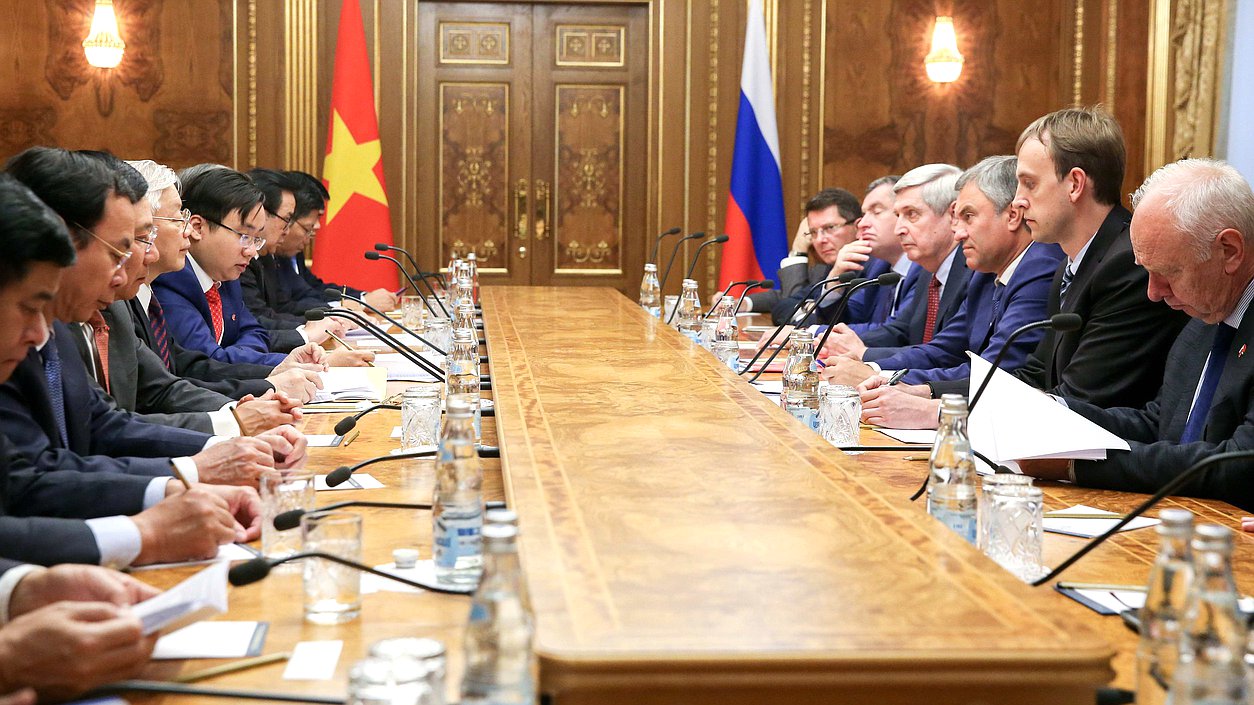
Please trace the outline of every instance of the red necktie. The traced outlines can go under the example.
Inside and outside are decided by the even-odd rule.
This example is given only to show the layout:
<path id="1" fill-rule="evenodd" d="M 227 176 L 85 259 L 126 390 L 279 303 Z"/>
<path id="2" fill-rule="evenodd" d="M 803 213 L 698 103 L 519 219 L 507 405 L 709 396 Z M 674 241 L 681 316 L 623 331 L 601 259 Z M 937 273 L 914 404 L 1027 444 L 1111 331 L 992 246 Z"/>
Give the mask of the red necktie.
<path id="1" fill-rule="evenodd" d="M 211 319 L 215 338 L 215 342 L 221 343 L 224 327 L 222 303 L 219 289 L 220 283 L 215 282 L 211 288 L 205 292 L 208 305 L 211 315 Z"/>
<path id="2" fill-rule="evenodd" d="M 932 338 L 939 311 L 941 283 L 938 278 L 934 275 L 929 283 L 926 313 L 925 328 L 923 332 L 922 342 L 927 344 Z"/>
<path id="3" fill-rule="evenodd" d="M 98 380 L 107 393 L 110 391 L 108 357 L 109 327 L 105 322 L 100 311 L 96 311 L 88 322 L 94 332 L 94 341 L 100 365 L 100 379 Z"/>

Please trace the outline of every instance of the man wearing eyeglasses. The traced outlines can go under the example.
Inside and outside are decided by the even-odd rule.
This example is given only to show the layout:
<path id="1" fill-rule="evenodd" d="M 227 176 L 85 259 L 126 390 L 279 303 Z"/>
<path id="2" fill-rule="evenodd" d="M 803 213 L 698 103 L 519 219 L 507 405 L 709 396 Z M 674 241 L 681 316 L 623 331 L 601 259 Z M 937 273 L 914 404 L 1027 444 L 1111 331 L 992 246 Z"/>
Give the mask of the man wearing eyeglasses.
<path id="1" fill-rule="evenodd" d="M 840 249 L 856 236 L 856 223 L 861 214 L 860 205 L 857 198 L 846 189 L 823 189 L 806 203 L 806 214 L 793 241 L 789 256 L 782 260 L 777 275 L 779 289 L 746 296 L 742 307 L 744 311 L 771 311 L 773 321 L 777 324 L 787 323 L 784 319 L 815 284 L 828 278 Z M 808 252 L 812 247 L 820 262 L 808 267 Z"/>
<path id="2" fill-rule="evenodd" d="M 276 367 L 246 363 L 229 363 L 211 358 L 205 353 L 182 346 L 170 335 L 160 303 L 154 296 L 149 283 L 164 273 L 183 270 L 191 243 L 190 232 L 191 213 L 183 208 L 177 175 L 167 167 L 149 160 L 128 162 L 149 182 L 147 201 L 152 207 L 156 258 L 149 263 L 146 280 L 126 302 L 132 318 L 136 337 L 157 354 L 170 372 L 199 386 L 236 399 L 249 395 L 261 396 L 273 389 L 303 403 L 312 399 L 322 384 L 316 372 L 324 370 L 322 349 L 314 344 L 303 346 L 289 354 L 286 362 Z"/>
<path id="3" fill-rule="evenodd" d="M 268 334 L 244 304 L 239 278 L 265 243 L 264 235 L 266 219 L 261 192 L 244 174 L 220 165 L 203 164 L 185 170 L 180 174 L 184 187 L 184 205 L 192 214 L 190 221 L 192 242 L 186 265 L 182 270 L 161 275 L 153 283 L 154 292 L 163 307 L 170 332 L 179 343 L 223 361 L 278 365 L 287 360 L 284 354 L 272 351 Z"/>

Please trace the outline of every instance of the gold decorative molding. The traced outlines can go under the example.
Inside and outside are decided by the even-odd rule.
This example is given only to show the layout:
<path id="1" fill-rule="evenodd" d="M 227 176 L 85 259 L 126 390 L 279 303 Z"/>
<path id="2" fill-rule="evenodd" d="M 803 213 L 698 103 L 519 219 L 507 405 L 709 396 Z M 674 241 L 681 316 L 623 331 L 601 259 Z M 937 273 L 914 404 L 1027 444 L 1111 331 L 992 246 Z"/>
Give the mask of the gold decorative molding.
<path id="1" fill-rule="evenodd" d="M 821 7 L 819 16 L 822 21 L 820 30 L 819 73 L 819 82 L 817 147 L 816 152 L 819 156 L 819 183 L 826 183 L 825 172 L 826 102 L 827 33 L 828 0 L 821 0 Z"/>
<path id="2" fill-rule="evenodd" d="M 618 25 L 577 25 L 557 24 L 555 28 L 555 41 L 554 62 L 557 67 L 623 67 L 625 63 L 625 27 Z"/>
<path id="3" fill-rule="evenodd" d="M 285 129 L 285 167 L 318 174 L 317 106 L 318 68 L 317 29 L 317 0 L 286 0 L 284 10 L 285 18 Z"/>
<path id="4" fill-rule="evenodd" d="M 248 168 L 257 166 L 257 11 L 257 5 L 256 0 L 248 0 L 247 27 L 248 44 L 247 49 L 247 114 L 248 136 Z"/>
<path id="5" fill-rule="evenodd" d="M 707 137 L 709 141 L 707 152 L 707 218 L 706 233 L 714 233 L 721 231 L 715 222 L 718 202 L 717 183 L 718 162 L 717 157 L 718 144 L 719 56 L 720 0 L 709 0 L 708 20 L 710 28 L 707 44 L 709 53 L 708 82 L 708 114 Z M 714 290 L 717 272 L 713 259 L 709 259 L 706 269 L 706 290 Z M 685 252 L 685 264 L 687 259 Z"/>
<path id="6" fill-rule="evenodd" d="M 1216 117 L 1220 78 L 1223 68 L 1222 46 L 1226 45 L 1227 0 L 1176 0 L 1170 39 L 1173 95 L 1171 105 L 1174 118 L 1170 148 L 1166 158 L 1170 161 L 1197 156 L 1209 156 L 1214 152 Z"/>
<path id="7" fill-rule="evenodd" d="M 1104 99 L 1105 107 L 1113 114 L 1115 109 L 1117 68 L 1117 59 L 1119 42 L 1118 31 L 1118 10 L 1119 0 L 1106 0 L 1107 18 L 1106 51 L 1106 81 Z"/>
<path id="8" fill-rule="evenodd" d="M 555 170 L 551 191 L 554 215 L 546 226 L 552 236 L 555 271 L 581 275 L 604 271 L 564 266 L 560 242 L 563 226 L 573 231 L 564 254 L 576 264 L 601 264 L 609 261 L 615 271 L 621 271 L 623 250 L 625 130 L 625 86 L 613 84 L 558 84 L 554 86 L 554 115 L 553 162 Z M 577 237 L 606 231 L 602 227 L 589 228 L 585 217 L 595 212 L 612 215 L 616 243 L 612 246 L 603 239 L 596 248 L 579 243 Z M 604 137 L 607 129 L 615 136 L 611 143 L 597 142 L 595 137 Z M 538 204 L 550 202 L 546 186 L 546 193 L 534 195 Z M 570 135 L 563 129 L 568 123 Z"/>
<path id="9" fill-rule="evenodd" d="M 1168 161 L 1169 92 L 1172 0 L 1152 0 L 1149 21 L 1149 45 L 1146 117 L 1145 176 Z"/>
<path id="10" fill-rule="evenodd" d="M 1083 99 L 1082 92 L 1083 63 L 1084 59 L 1084 28 L 1085 0 L 1074 0 L 1074 37 L 1072 74 L 1073 72 L 1073 104 L 1078 105 L 1082 104 Z"/>
<path id="11" fill-rule="evenodd" d="M 803 207 L 811 188 L 810 184 L 811 178 L 810 132 L 811 126 L 810 108 L 812 91 L 812 68 L 813 0 L 805 0 L 803 7 L 802 77 L 800 124 L 800 197 Z"/>
<path id="12" fill-rule="evenodd" d="M 489 65 L 506 65 L 510 63 L 510 24 L 502 22 L 440 22 L 438 31 L 439 39 L 439 63 L 444 64 Z"/>

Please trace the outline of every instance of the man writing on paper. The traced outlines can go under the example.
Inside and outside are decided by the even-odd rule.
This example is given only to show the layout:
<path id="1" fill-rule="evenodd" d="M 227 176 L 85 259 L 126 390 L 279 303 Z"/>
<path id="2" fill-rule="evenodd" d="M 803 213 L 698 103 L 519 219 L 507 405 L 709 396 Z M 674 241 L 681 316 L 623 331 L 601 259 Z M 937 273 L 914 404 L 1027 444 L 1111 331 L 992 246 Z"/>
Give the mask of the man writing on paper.
<path id="1" fill-rule="evenodd" d="M 1254 332 L 1254 316 L 1247 315 L 1254 292 L 1254 192 L 1233 166 L 1211 159 L 1187 159 L 1157 169 L 1133 196 L 1134 214 L 1131 225 L 1131 243 L 1138 262 L 1149 274 L 1148 297 L 1189 314 L 1191 318 L 1169 352 L 1162 385 L 1156 398 L 1142 407 L 1102 409 L 1082 401 L 1063 397 L 1064 403 L 1079 414 L 1129 441 L 1130 451 L 1114 451 L 1103 461 L 1032 460 L 1019 463 L 1025 474 L 1048 479 L 1072 479 L 1081 486 L 1151 493 L 1193 464 L 1216 453 L 1254 449 L 1254 355 L 1247 355 Z M 1184 488 L 1182 494 L 1223 500 L 1249 510 L 1254 508 L 1254 486 L 1246 466 L 1230 465 L 1217 467 Z"/>
<path id="2" fill-rule="evenodd" d="M 844 358 L 830 358 L 823 377 L 840 383 L 864 385 L 864 418 L 883 425 L 924 426 L 938 417 L 940 395 L 966 385 L 970 368 L 966 350 L 974 351 L 990 361 L 999 356 L 1013 330 L 1044 317 L 1050 283 L 1064 253 L 1057 245 L 1034 243 L 1018 208 L 1011 204 L 1016 188 L 1014 156 L 988 157 L 964 173 L 957 183 L 955 235 L 964 252 L 968 266 L 976 272 L 971 278 L 966 298 L 953 322 L 928 343 L 907 348 L 895 354 L 879 358 L 876 368 Z M 1001 360 L 1008 370 L 1021 366 L 1042 336 L 1038 331 L 1018 337 Z M 909 370 L 901 379 L 905 384 L 883 388 L 878 369 Z"/>

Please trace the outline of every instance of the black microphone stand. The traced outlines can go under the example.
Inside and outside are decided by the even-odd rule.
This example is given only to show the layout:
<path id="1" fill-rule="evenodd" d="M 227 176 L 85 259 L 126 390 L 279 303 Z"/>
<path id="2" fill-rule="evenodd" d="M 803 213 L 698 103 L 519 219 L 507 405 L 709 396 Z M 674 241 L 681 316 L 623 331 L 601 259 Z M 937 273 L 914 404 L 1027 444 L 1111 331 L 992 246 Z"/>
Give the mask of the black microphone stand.
<path id="1" fill-rule="evenodd" d="M 305 313 L 307 320 L 319 320 L 326 317 L 341 318 L 354 321 L 381 340 L 399 354 L 435 377 L 439 381 L 445 381 L 445 377 L 442 371 L 420 356 L 402 345 L 363 316 L 357 317 L 342 309 L 333 309 L 327 310 L 313 309 Z"/>
<path id="2" fill-rule="evenodd" d="M 422 583 L 379 570 L 369 566 L 329 553 L 318 551 L 303 551 L 281 558 L 272 558 L 260 557 L 239 564 L 231 568 L 228 573 L 228 580 L 234 586 L 244 586 L 265 578 L 273 567 L 293 561 L 308 558 L 318 558 L 401 583 L 408 586 L 441 594 L 464 596 L 470 596 L 471 592 Z"/>
<path id="3" fill-rule="evenodd" d="M 747 280 L 745 281 L 735 281 L 728 284 L 726 288 L 722 291 L 717 300 L 721 302 L 721 298 L 727 296 L 732 288 L 736 286 L 748 285 L 748 288 L 752 288 L 761 283 L 756 280 Z M 703 319 L 708 319 L 716 308 L 717 306 L 717 302 L 716 305 L 711 307 L 703 317 Z"/>
<path id="4" fill-rule="evenodd" d="M 347 296 L 342 296 L 345 298 L 360 303 L 371 311 L 375 313 L 392 325 L 394 325 L 402 331 L 414 337 L 432 349 L 432 351 L 443 356 L 447 356 L 447 352 L 439 348 L 401 323 L 383 313 L 363 300 Z M 369 319 L 359 312 L 348 309 L 329 309 L 344 311 L 357 319 L 369 321 Z"/>
<path id="5" fill-rule="evenodd" d="M 680 227 L 673 227 L 662 233 L 658 237 L 655 243 L 652 253 L 648 262 L 656 263 L 658 253 L 660 248 L 661 242 L 665 237 L 678 234 L 682 231 Z"/>
<path id="6" fill-rule="evenodd" d="M 738 312 L 744 300 L 752 289 L 757 288 L 762 288 L 765 292 L 774 288 L 775 282 L 772 280 L 764 280 L 754 283 L 752 283 L 743 290 L 740 295 L 735 304 L 734 311 Z"/>
<path id="7" fill-rule="evenodd" d="M 685 276 L 685 280 L 691 278 L 691 274 L 694 268 L 701 250 L 707 246 L 713 244 L 726 242 L 729 238 L 725 235 L 721 235 L 701 243 L 693 257 L 692 262 Z M 679 307 L 678 303 L 672 310 L 666 322 L 668 326 L 673 320 Z"/>
<path id="8" fill-rule="evenodd" d="M 666 281 L 668 277 L 679 249 L 685 241 L 700 238 L 705 236 L 705 232 L 696 232 L 682 237 L 676 242 L 664 273 L 659 283 L 659 291 L 663 290 Z"/>
<path id="9" fill-rule="evenodd" d="M 821 281 L 814 284 L 790 311 L 785 320 L 791 321 L 806 301 L 819 287 L 834 283 L 840 284 L 831 291 L 825 292 L 821 298 L 825 297 L 840 288 L 851 285 L 856 281 L 854 273 L 846 272 L 836 277 L 832 277 Z M 779 334 L 785 326 L 778 326 L 761 346 L 745 368 L 736 373 L 742 375 L 748 372 Z"/>
<path id="10" fill-rule="evenodd" d="M 860 287 L 868 286 L 873 283 L 877 286 L 895 286 L 903 277 L 895 271 L 889 271 L 864 284 L 858 286 L 851 289 L 838 305 L 832 316 L 828 320 L 826 329 L 816 345 L 815 350 L 816 356 L 820 352 L 828 339 L 836 324 L 847 309 L 853 296 Z"/>
<path id="11" fill-rule="evenodd" d="M 372 250 L 363 253 L 364 258 L 371 261 L 386 260 L 392 262 L 409 283 L 410 287 L 414 292 L 422 301 L 425 308 L 431 312 L 432 316 L 436 316 L 435 310 L 431 306 L 426 297 L 418 286 L 416 282 L 399 260 Z M 428 285 L 432 298 L 437 298 L 434 293 Z M 440 310 L 444 310 L 442 304 Z M 424 284 L 428 283 L 424 280 Z M 447 317 L 447 311 L 445 313 Z"/>

